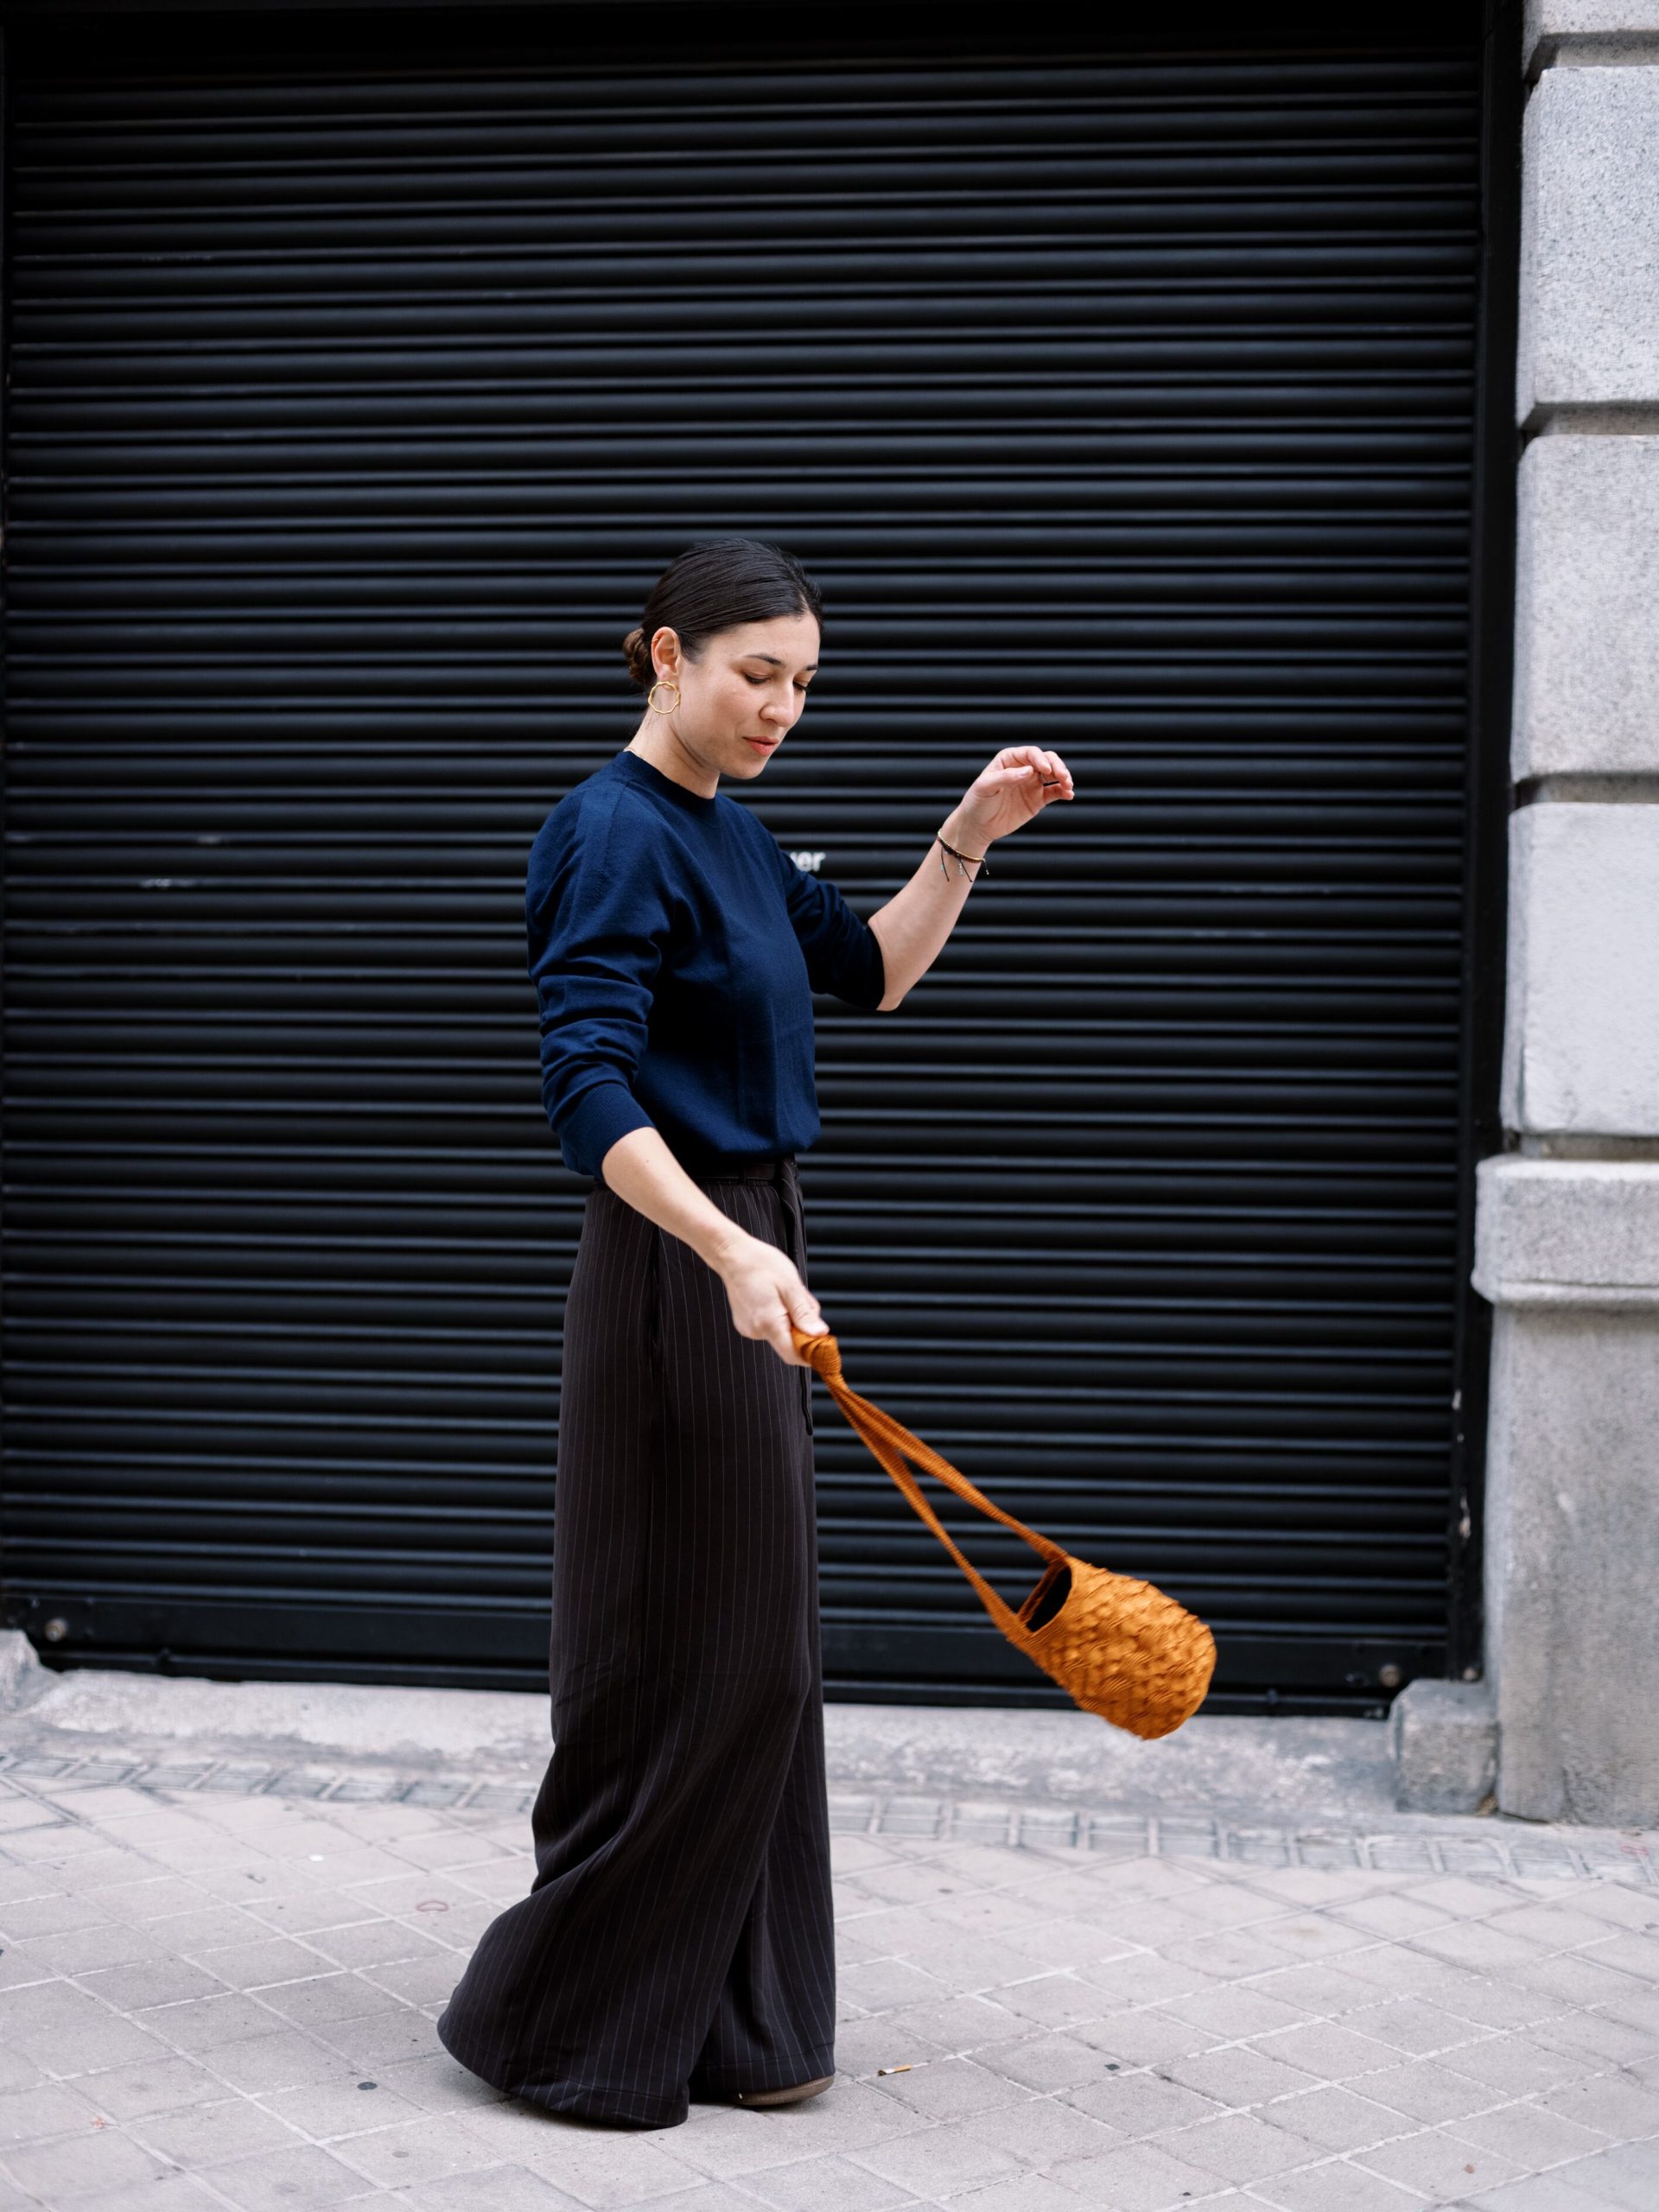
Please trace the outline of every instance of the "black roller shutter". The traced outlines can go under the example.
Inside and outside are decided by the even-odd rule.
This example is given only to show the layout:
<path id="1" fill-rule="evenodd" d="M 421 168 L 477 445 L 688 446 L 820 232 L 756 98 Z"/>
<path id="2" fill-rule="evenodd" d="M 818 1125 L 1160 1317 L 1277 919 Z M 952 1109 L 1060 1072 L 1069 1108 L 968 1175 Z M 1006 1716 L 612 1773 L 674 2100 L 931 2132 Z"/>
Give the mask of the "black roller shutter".
<path id="1" fill-rule="evenodd" d="M 1461 901 L 1479 118 L 1473 25 L 1452 7 L 1388 50 L 1192 29 L 1172 52 L 1077 47 L 1078 31 L 971 29 L 961 15 L 836 12 L 791 47 L 770 14 L 646 12 L 38 27 L 13 31 L 10 129 L 4 1192 L 7 1615 L 69 1661 L 534 1685 L 544 1662 L 562 1299 L 583 1200 L 541 1119 L 520 907 L 525 850 L 547 809 L 632 728 L 617 642 L 666 556 L 712 531 L 778 537 L 821 573 L 830 604 L 824 672 L 801 731 L 747 798 L 869 912 L 907 876 L 964 783 L 1001 743 L 1035 738 L 1065 753 L 1082 796 L 1001 849 L 946 953 L 897 1017 L 820 1005 L 823 1141 L 804 1164 L 814 1281 L 856 1382 L 1072 1548 L 1166 1584 L 1217 1625 L 1224 1695 L 1338 1706 L 1443 1662 L 1455 1305 Z M 1046 1695 L 822 1398 L 819 1429 L 827 1669 L 854 1694 Z M 1011 1592 L 1027 1585 L 1027 1554 L 985 1531 L 977 1552 Z"/>

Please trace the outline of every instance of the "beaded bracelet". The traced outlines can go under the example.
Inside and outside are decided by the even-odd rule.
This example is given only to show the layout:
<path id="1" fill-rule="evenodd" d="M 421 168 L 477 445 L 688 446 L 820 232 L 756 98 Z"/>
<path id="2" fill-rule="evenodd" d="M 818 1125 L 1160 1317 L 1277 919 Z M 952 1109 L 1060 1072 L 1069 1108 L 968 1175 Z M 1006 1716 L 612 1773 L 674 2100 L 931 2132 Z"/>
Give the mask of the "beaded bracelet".
<path id="1" fill-rule="evenodd" d="M 959 877 L 964 871 L 964 864 L 970 865 L 979 871 L 988 874 L 983 855 L 977 857 L 963 855 L 936 832 L 936 841 L 943 849 L 941 855 L 941 868 L 948 880 L 949 872 L 944 855 L 948 853 L 958 863 L 957 871 Z M 977 881 L 978 877 L 977 874 L 969 879 L 970 882 Z"/>

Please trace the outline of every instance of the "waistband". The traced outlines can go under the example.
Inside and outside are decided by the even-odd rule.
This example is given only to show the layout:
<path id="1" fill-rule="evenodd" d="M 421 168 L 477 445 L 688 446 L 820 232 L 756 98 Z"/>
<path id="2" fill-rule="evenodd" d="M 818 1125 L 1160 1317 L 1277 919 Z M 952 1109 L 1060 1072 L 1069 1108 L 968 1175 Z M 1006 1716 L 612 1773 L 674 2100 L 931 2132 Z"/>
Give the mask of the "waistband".
<path id="1" fill-rule="evenodd" d="M 778 1182 L 797 1164 L 793 1154 L 760 1159 L 743 1159 L 714 1156 L 700 1160 L 695 1157 L 682 1158 L 681 1164 L 695 1180 L 757 1179 Z"/>

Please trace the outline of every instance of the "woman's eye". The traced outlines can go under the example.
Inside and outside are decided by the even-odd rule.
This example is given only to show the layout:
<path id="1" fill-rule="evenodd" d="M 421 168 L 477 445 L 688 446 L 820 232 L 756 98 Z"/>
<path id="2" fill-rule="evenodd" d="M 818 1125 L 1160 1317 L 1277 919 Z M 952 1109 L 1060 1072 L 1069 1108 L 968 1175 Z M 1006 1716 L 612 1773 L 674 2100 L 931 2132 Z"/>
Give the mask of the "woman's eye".
<path id="1" fill-rule="evenodd" d="M 745 679 L 751 686 L 757 687 L 764 686 L 769 679 L 765 675 L 758 676 L 744 671 Z"/>

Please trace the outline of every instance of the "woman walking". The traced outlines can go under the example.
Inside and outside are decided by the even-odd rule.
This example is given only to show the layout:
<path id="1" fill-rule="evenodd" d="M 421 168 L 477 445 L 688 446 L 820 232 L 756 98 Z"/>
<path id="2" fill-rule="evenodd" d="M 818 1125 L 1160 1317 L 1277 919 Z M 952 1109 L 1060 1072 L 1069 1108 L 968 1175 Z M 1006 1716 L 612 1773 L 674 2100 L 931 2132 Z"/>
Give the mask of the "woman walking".
<path id="1" fill-rule="evenodd" d="M 550 1673 L 554 1750 L 531 1815 L 536 1872 L 529 1894 L 488 1926 L 436 2026 L 445 2048 L 483 2079 L 551 2111 L 620 2126 L 678 2125 L 692 2098 L 754 2105 L 800 2101 L 834 2082 L 835 1980 L 819 1637 L 810 1376 L 790 1336 L 827 1327 L 810 1288 L 796 1156 L 817 1138 L 811 992 L 871 1009 L 896 1007 L 948 938 L 988 847 L 1073 789 L 1060 757 L 1035 745 L 1001 751 L 951 812 L 907 883 L 866 925 L 830 883 L 796 868 L 751 811 L 718 791 L 721 777 L 753 783 L 798 721 L 820 655 L 820 593 L 796 560 L 777 548 L 739 538 L 692 547 L 659 580 L 624 649 L 646 709 L 630 743 L 553 807 L 531 849 L 526 891 L 531 973 L 539 995 L 543 1103 L 569 1168 L 593 1178 L 566 1303 Z"/>

